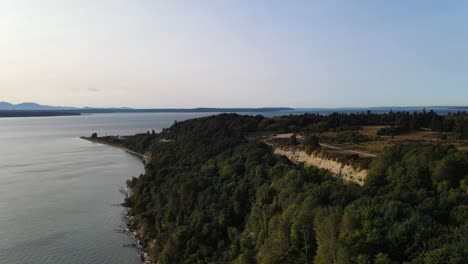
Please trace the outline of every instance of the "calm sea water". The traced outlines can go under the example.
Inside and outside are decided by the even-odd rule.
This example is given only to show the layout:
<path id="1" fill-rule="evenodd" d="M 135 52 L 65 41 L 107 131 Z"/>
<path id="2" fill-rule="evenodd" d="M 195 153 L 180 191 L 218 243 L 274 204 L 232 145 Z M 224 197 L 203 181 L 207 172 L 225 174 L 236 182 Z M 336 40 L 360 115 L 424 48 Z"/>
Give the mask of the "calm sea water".
<path id="1" fill-rule="evenodd" d="M 148 131 L 153 129 L 157 131 L 169 126 L 176 120 L 183 120 L 208 114 L 204 114 L 110 114 L 64 117 L 55 117 L 0 119 L 0 263 L 10 264 L 23 263 L 45 264 L 56 263 L 140 263 L 135 249 L 122 246 L 133 242 L 129 236 L 115 231 L 124 221 L 123 214 L 124 209 L 118 205 L 125 198 L 118 191 L 131 176 L 137 176 L 145 170 L 140 159 L 121 150 L 81 140 L 78 136 L 89 135 L 94 131 L 101 135 L 125 135 Z"/>

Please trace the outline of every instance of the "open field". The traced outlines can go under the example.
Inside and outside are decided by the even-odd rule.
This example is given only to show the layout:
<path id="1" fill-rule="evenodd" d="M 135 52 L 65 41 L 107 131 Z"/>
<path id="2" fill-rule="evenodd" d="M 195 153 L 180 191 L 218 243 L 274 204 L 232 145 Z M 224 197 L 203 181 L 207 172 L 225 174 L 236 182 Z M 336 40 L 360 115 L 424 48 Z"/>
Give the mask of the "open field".
<path id="1" fill-rule="evenodd" d="M 466 151 L 468 150 L 468 140 L 457 140 L 452 133 L 444 133 L 447 137 L 447 139 L 440 139 L 439 133 L 431 131 L 415 131 L 393 136 L 381 136 L 377 135 L 377 131 L 385 126 L 364 126 L 358 133 L 368 137 L 371 139 L 370 141 L 356 144 L 348 143 L 339 145 L 339 147 L 351 150 L 355 150 L 375 154 L 383 150 L 384 147 L 392 145 L 405 144 L 417 142 L 435 144 L 451 144 L 457 147 L 458 149 Z"/>
<path id="2" fill-rule="evenodd" d="M 383 136 L 377 135 L 377 131 L 386 126 L 364 126 L 361 130 L 351 131 L 357 135 L 362 135 L 366 140 L 362 142 L 355 143 L 349 142 L 337 142 L 334 139 L 338 137 L 340 133 L 349 133 L 348 131 L 344 132 L 327 132 L 316 134 L 319 139 L 321 147 L 327 152 L 333 154 L 357 154 L 361 157 L 374 157 L 386 147 L 394 145 L 413 143 L 418 142 L 432 144 L 452 144 L 461 150 L 468 151 L 468 140 L 457 140 L 452 133 L 443 133 L 446 135 L 446 139 L 440 139 L 440 133 L 429 131 L 418 131 L 408 132 L 400 135 L 392 136 Z M 267 134 L 263 135 L 280 143 L 281 141 L 286 142 L 294 134 L 290 133 L 286 133 L 282 134 Z M 299 141 L 303 141 L 305 135 L 301 134 L 297 134 L 296 136 Z"/>

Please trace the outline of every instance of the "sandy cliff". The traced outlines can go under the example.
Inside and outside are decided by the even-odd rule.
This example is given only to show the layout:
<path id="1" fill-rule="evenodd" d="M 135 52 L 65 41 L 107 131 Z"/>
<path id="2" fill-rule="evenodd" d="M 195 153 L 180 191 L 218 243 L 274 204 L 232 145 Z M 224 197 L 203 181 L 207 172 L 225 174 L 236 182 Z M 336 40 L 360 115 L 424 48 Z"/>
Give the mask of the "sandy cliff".
<path id="1" fill-rule="evenodd" d="M 319 168 L 328 170 L 344 181 L 357 183 L 362 186 L 367 176 L 367 170 L 362 170 L 355 168 L 351 165 L 345 164 L 329 158 L 321 157 L 315 154 L 307 154 L 305 151 L 297 149 L 274 146 L 272 146 L 275 154 L 279 155 L 283 155 L 292 161 L 296 163 L 303 163 L 307 165 L 314 166 Z"/>

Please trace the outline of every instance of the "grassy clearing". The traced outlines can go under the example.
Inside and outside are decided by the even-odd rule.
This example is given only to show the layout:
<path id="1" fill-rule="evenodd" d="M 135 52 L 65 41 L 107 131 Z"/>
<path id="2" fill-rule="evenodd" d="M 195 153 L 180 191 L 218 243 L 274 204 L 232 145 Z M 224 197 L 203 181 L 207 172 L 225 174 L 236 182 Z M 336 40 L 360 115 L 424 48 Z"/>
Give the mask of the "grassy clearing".
<path id="1" fill-rule="evenodd" d="M 396 145 L 413 143 L 417 142 L 433 144 L 450 144 L 461 150 L 466 151 L 468 150 L 468 140 L 458 140 L 453 133 L 443 133 L 444 136 L 440 133 L 427 130 L 421 131 L 414 131 L 394 136 L 383 136 L 377 135 L 377 131 L 387 126 L 363 126 L 361 130 L 353 131 L 358 134 L 369 138 L 369 141 L 356 143 L 338 143 L 330 141 L 330 139 L 339 136 L 341 132 L 324 132 L 316 135 L 319 137 L 320 142 L 324 144 L 323 149 L 328 153 L 337 155 L 352 154 L 358 152 L 367 153 L 365 154 L 359 154 L 360 157 L 368 157 L 371 155 L 376 155 L 382 151 L 386 147 Z M 282 134 L 268 134 L 262 135 L 275 141 L 280 144 L 284 144 L 288 143 L 288 139 L 294 134 L 291 133 L 286 133 Z M 302 141 L 305 136 L 301 134 L 297 134 L 297 139 Z"/>
<path id="2" fill-rule="evenodd" d="M 377 135 L 377 131 L 386 126 L 365 126 L 357 132 L 372 139 L 372 141 L 355 144 L 347 143 L 349 144 L 339 144 L 333 145 L 340 148 L 349 150 L 367 152 L 365 153 L 377 154 L 383 150 L 387 146 L 412 143 L 417 142 L 435 144 L 450 144 L 461 150 L 468 150 L 468 140 L 460 140 L 456 139 L 453 133 L 443 133 L 446 137 L 446 139 L 441 139 L 441 133 L 430 131 L 416 131 L 394 136 L 381 136 Z M 324 132 L 325 137 L 336 136 L 337 132 Z M 341 152 L 335 150 L 333 152 Z"/>

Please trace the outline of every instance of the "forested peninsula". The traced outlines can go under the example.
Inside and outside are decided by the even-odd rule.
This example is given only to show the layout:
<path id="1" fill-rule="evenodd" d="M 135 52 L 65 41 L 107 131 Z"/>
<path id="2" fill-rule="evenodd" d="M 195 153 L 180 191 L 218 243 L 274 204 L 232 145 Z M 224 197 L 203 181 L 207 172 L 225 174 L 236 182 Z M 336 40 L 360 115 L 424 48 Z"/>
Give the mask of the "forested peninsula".
<path id="1" fill-rule="evenodd" d="M 80 115 L 80 113 L 70 111 L 46 110 L 0 110 L 0 118 L 9 117 L 39 117 L 60 116 L 73 116 Z"/>
<path id="2" fill-rule="evenodd" d="M 129 193 L 123 204 L 129 208 L 131 223 L 142 237 L 151 261 L 155 263 L 439 263 L 465 263 L 468 258 L 468 157 L 465 146 L 468 135 L 468 114 L 462 113 L 440 116 L 432 112 L 373 114 L 369 112 L 360 114 L 294 115 L 271 118 L 225 114 L 179 122 L 159 133 L 151 132 L 125 137 L 93 137 L 98 141 L 119 145 L 148 156 L 145 173 L 127 181 Z M 362 185 L 344 181 L 329 171 L 300 163 L 295 163 L 284 156 L 274 154 L 274 148 L 279 145 L 302 150 L 311 155 L 325 155 L 366 170 L 367 175 Z"/>

